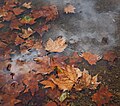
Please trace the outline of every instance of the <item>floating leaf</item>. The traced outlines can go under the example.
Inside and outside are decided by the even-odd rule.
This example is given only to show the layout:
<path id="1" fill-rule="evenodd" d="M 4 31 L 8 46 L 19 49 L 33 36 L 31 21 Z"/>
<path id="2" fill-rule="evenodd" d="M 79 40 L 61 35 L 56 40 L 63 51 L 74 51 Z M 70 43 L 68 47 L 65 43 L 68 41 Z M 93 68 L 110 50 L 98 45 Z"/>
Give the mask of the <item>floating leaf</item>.
<path id="1" fill-rule="evenodd" d="M 26 1 L 22 6 L 28 9 L 32 8 L 31 7 L 31 2 L 26 3 Z"/>
<path id="2" fill-rule="evenodd" d="M 100 58 L 98 55 L 90 53 L 91 52 L 84 52 L 81 56 L 86 60 L 87 60 L 89 64 L 92 64 L 90 65 L 96 64 L 97 61 L 101 59 Z"/>
<path id="3" fill-rule="evenodd" d="M 64 11 L 66 14 L 71 13 L 75 13 L 75 9 L 77 9 L 72 5 L 71 4 L 67 5 L 64 9 Z"/>
<path id="4" fill-rule="evenodd" d="M 116 59 L 114 58 L 117 58 L 116 53 L 113 51 L 108 51 L 104 53 L 103 59 L 108 61 L 112 62 Z"/>
<path id="5" fill-rule="evenodd" d="M 60 37 L 58 37 L 54 42 L 50 37 L 45 46 L 45 50 L 49 51 L 50 52 L 60 52 L 65 51 L 63 50 L 67 47 L 66 40 L 64 38 Z"/>

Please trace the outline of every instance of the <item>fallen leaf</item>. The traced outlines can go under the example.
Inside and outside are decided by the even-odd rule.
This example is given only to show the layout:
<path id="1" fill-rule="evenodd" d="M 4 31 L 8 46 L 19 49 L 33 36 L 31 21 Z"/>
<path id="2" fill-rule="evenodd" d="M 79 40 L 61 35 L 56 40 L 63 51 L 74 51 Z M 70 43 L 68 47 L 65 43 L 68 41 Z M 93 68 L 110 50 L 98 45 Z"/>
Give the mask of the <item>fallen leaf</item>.
<path id="1" fill-rule="evenodd" d="M 98 106 L 101 106 L 109 102 L 110 99 L 113 95 L 108 91 L 108 87 L 101 86 L 99 90 L 99 91 L 96 92 L 92 97 L 92 101 L 96 102 Z"/>
<path id="2" fill-rule="evenodd" d="M 90 53 L 91 52 L 84 52 L 81 56 L 86 60 L 87 60 L 90 65 L 96 64 L 97 61 L 101 59 L 100 58 L 98 55 Z"/>
<path id="3" fill-rule="evenodd" d="M 77 91 L 80 91 L 85 88 L 93 89 L 97 89 L 95 88 L 102 82 L 97 82 L 97 77 L 98 75 L 92 77 L 88 72 L 88 71 L 84 69 L 84 72 L 83 70 L 82 75 L 76 83 L 74 87 Z"/>
<path id="4" fill-rule="evenodd" d="M 21 25 L 21 24 L 18 19 L 13 19 L 15 20 L 11 20 L 10 27 L 12 29 L 19 29 L 17 30 L 21 29 L 19 28 Z"/>
<path id="5" fill-rule="evenodd" d="M 29 27 L 26 31 L 26 29 L 22 29 L 22 33 L 23 33 L 21 37 L 23 38 L 27 38 L 35 32 L 30 28 Z"/>
<path id="6" fill-rule="evenodd" d="M 15 15 L 20 15 L 23 11 L 24 13 L 24 10 L 18 7 L 19 8 L 14 8 L 13 11 Z"/>
<path id="7" fill-rule="evenodd" d="M 113 51 L 108 51 L 104 53 L 103 59 L 108 61 L 112 62 L 116 59 L 114 58 L 117 58 L 116 53 Z"/>
<path id="8" fill-rule="evenodd" d="M 47 42 L 45 46 L 45 50 L 49 51 L 50 52 L 60 52 L 64 51 L 64 50 L 67 46 L 68 45 L 64 43 L 66 43 L 66 40 L 64 38 L 60 37 L 58 37 L 54 42 L 50 37 L 49 40 Z"/>
<path id="9" fill-rule="evenodd" d="M 31 25 L 35 23 L 35 18 L 32 17 L 27 15 L 28 16 L 25 16 L 19 21 L 23 24 L 30 24 Z"/>
<path id="10" fill-rule="evenodd" d="M 7 12 L 7 15 L 2 18 L 4 19 L 2 20 L 9 21 L 15 18 L 14 14 L 11 12 Z"/>
<path id="11" fill-rule="evenodd" d="M 79 77 L 81 77 L 82 73 L 78 68 L 74 68 L 74 66 L 70 66 L 68 65 L 64 68 L 66 69 L 58 69 L 58 76 L 59 78 L 52 77 L 50 78 L 57 86 L 58 84 L 58 86 L 60 89 L 65 91 L 66 90 L 71 90 L 73 86 Z"/>
<path id="12" fill-rule="evenodd" d="M 75 13 L 75 9 L 77 9 L 72 5 L 71 4 L 67 5 L 64 9 L 64 11 L 66 14 L 71 13 Z"/>
<path id="13" fill-rule="evenodd" d="M 62 102 L 66 99 L 70 97 L 69 94 L 69 92 L 63 92 L 59 98 L 60 102 Z"/>
<path id="14" fill-rule="evenodd" d="M 55 88 L 55 84 L 50 80 L 44 80 L 40 82 L 41 84 L 45 85 L 44 88 L 49 88 L 49 87 L 53 89 Z"/>
<path id="15" fill-rule="evenodd" d="M 22 6 L 28 9 L 32 8 L 31 7 L 31 2 L 26 3 L 26 1 Z"/>
<path id="16" fill-rule="evenodd" d="M 36 30 L 40 35 L 44 32 L 46 31 L 47 32 L 49 28 L 47 25 L 44 25 Z"/>
<path id="17" fill-rule="evenodd" d="M 20 102 L 20 100 L 16 99 L 16 97 L 6 94 L 2 94 L 4 95 L 0 95 L 0 101 L 2 101 L 1 106 L 15 106 L 15 104 Z"/>
<path id="18" fill-rule="evenodd" d="M 78 52 L 74 52 L 70 58 L 69 56 L 69 64 L 72 65 L 73 65 L 77 63 L 82 61 L 82 57 L 78 55 Z"/>
<path id="19" fill-rule="evenodd" d="M 56 106 L 58 105 L 54 102 L 51 101 L 46 104 L 44 105 L 47 106 Z"/>
<path id="20" fill-rule="evenodd" d="M 0 28 L 5 27 L 3 26 L 5 25 L 0 23 Z"/>
<path id="21" fill-rule="evenodd" d="M 15 44 L 18 45 L 23 43 L 24 42 L 25 42 L 23 39 L 18 36 L 17 36 L 15 40 Z"/>

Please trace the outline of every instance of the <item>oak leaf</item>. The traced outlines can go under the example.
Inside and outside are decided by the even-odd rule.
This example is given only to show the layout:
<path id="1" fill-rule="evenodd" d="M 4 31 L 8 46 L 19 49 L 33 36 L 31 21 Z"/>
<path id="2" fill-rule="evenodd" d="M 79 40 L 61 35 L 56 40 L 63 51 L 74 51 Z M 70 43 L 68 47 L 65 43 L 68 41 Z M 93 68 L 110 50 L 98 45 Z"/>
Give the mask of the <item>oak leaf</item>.
<path id="1" fill-rule="evenodd" d="M 22 6 L 28 9 L 32 8 L 31 7 L 31 2 L 26 3 L 26 1 Z"/>
<path id="2" fill-rule="evenodd" d="M 65 51 L 63 50 L 67 47 L 66 40 L 64 38 L 60 37 L 58 37 L 54 42 L 50 37 L 45 46 L 45 50 L 49 51 L 50 52 L 60 52 Z"/>
<path id="3" fill-rule="evenodd" d="M 81 56 L 86 60 L 87 60 L 90 65 L 96 64 L 97 61 L 101 59 L 100 58 L 98 55 L 90 53 L 91 52 L 84 52 Z"/>
<path id="4" fill-rule="evenodd" d="M 113 96 L 112 93 L 111 94 L 108 90 L 108 87 L 101 86 L 99 90 L 99 91 L 96 92 L 92 97 L 92 101 L 96 102 L 98 106 L 102 106 L 103 104 L 108 103 L 111 97 Z"/>
<path id="5" fill-rule="evenodd" d="M 66 14 L 71 13 L 75 13 L 75 9 L 77 9 L 72 5 L 71 4 L 67 5 L 64 9 L 64 11 Z"/>

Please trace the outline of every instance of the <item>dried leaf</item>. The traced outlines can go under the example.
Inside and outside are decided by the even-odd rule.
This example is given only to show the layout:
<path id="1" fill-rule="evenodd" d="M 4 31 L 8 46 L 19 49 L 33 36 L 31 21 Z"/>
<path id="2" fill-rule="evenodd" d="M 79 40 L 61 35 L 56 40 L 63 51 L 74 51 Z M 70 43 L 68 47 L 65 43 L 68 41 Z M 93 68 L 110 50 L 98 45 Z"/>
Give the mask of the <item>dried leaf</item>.
<path id="1" fill-rule="evenodd" d="M 64 9 L 64 11 L 66 14 L 71 13 L 75 13 L 75 9 L 77 9 L 72 5 L 71 4 L 67 5 Z"/>
<path id="2" fill-rule="evenodd" d="M 110 99 L 112 96 L 112 94 L 108 91 L 108 87 L 101 86 L 99 90 L 99 91 L 96 92 L 92 97 L 92 101 L 96 102 L 98 106 L 102 106 L 103 104 L 108 103 Z"/>
<path id="3" fill-rule="evenodd" d="M 116 59 L 114 58 L 117 58 L 116 53 L 113 51 L 108 51 L 104 53 L 103 59 L 108 61 L 112 62 Z"/>
<path id="4" fill-rule="evenodd" d="M 79 77 L 81 77 L 82 73 L 78 68 L 74 68 L 74 66 L 71 66 L 67 65 L 65 69 L 60 69 L 58 70 L 58 74 L 59 78 L 52 77 L 51 79 L 57 86 L 58 84 L 58 86 L 60 89 L 65 91 L 66 90 L 71 90 L 73 86 Z"/>
<path id="5" fill-rule="evenodd" d="M 20 24 L 19 20 L 15 19 L 11 21 L 10 28 L 13 29 L 19 29 L 17 30 L 21 29 L 19 27 L 21 26 L 21 22 Z"/>
<path id="6" fill-rule="evenodd" d="M 39 82 L 44 85 L 45 85 L 44 88 L 49 88 L 49 87 L 53 89 L 55 88 L 55 84 L 50 80 L 46 80 Z"/>
<path id="7" fill-rule="evenodd" d="M 15 40 L 15 44 L 18 45 L 23 43 L 25 41 L 23 39 L 18 36 L 17 36 Z"/>
<path id="8" fill-rule="evenodd" d="M 66 99 L 69 98 L 69 93 L 67 92 L 63 92 L 59 98 L 60 102 L 62 102 Z"/>
<path id="9" fill-rule="evenodd" d="M 30 28 L 29 27 L 26 31 L 26 29 L 22 29 L 22 34 L 23 32 L 22 37 L 23 38 L 27 38 L 35 32 Z"/>
<path id="10" fill-rule="evenodd" d="M 14 8 L 13 11 L 15 15 L 20 15 L 23 11 L 24 13 L 24 10 L 18 7 L 19 8 Z"/>
<path id="11" fill-rule="evenodd" d="M 22 6 L 28 9 L 32 8 L 31 7 L 31 2 L 26 3 L 26 1 Z"/>
<path id="12" fill-rule="evenodd" d="M 98 75 L 91 77 L 93 76 L 89 75 L 88 71 L 84 69 L 83 73 L 82 71 L 82 76 L 75 85 L 74 88 L 79 91 L 80 91 L 85 88 L 93 89 L 97 89 L 96 88 L 100 83 L 101 82 L 97 82 L 97 77 Z"/>
<path id="13" fill-rule="evenodd" d="M 27 15 L 28 16 L 25 16 L 19 21 L 23 24 L 30 24 L 31 25 L 35 23 L 35 18 L 32 17 Z"/>
<path id="14" fill-rule="evenodd" d="M 47 32 L 49 28 L 47 25 L 43 25 L 42 27 L 36 30 L 40 35 L 44 32 L 46 31 Z"/>
<path id="15" fill-rule="evenodd" d="M 50 52 L 60 52 L 64 51 L 64 50 L 67 46 L 68 45 L 64 43 L 66 43 L 66 40 L 64 38 L 58 37 L 54 42 L 50 37 L 45 46 L 45 50 L 49 51 Z"/>
<path id="16" fill-rule="evenodd" d="M 0 28 L 5 27 L 3 26 L 5 25 L 0 23 Z"/>
<path id="17" fill-rule="evenodd" d="M 98 55 L 90 53 L 91 52 L 84 52 L 81 56 L 86 60 L 87 60 L 90 65 L 96 64 L 97 61 L 101 59 L 100 58 Z"/>
<path id="18" fill-rule="evenodd" d="M 46 104 L 44 105 L 47 106 L 56 106 L 58 105 L 54 102 L 51 101 Z"/>

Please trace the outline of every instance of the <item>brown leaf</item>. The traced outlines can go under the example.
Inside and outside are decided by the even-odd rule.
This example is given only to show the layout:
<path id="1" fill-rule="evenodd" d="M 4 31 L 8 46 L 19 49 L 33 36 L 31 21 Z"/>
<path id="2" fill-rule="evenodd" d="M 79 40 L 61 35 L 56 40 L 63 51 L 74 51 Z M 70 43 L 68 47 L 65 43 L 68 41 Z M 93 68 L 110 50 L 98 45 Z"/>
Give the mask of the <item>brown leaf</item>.
<path id="1" fill-rule="evenodd" d="M 96 92 L 92 97 L 92 101 L 96 102 L 98 106 L 102 106 L 103 104 L 108 103 L 110 99 L 112 96 L 112 94 L 108 91 L 108 87 L 101 86 L 99 90 L 99 91 Z"/>
<path id="2" fill-rule="evenodd" d="M 1 106 L 15 106 L 16 103 L 20 102 L 20 100 L 16 99 L 16 97 L 6 94 L 2 94 L 1 96 L 0 94 L 0 101 L 4 101 L 1 103 Z"/>
<path id="3" fill-rule="evenodd" d="M 22 34 L 23 32 L 22 37 L 23 38 L 27 38 L 35 32 L 30 28 L 29 27 L 26 31 L 26 29 L 22 29 Z"/>
<path id="4" fill-rule="evenodd" d="M 58 37 L 54 42 L 50 37 L 49 40 L 47 42 L 45 46 L 45 50 L 49 51 L 50 52 L 60 52 L 64 51 L 64 50 L 67 46 L 68 45 L 64 43 L 66 43 L 66 40 L 64 38 L 60 37 Z"/>
<path id="5" fill-rule="evenodd" d="M 97 76 L 99 75 L 97 75 L 93 77 L 90 75 L 89 75 L 88 71 L 84 69 L 83 73 L 82 71 L 82 76 L 75 85 L 74 88 L 79 91 L 85 88 L 93 89 L 97 89 L 96 88 L 100 83 L 101 82 L 97 82 Z"/>
<path id="6" fill-rule="evenodd" d="M 31 72 L 31 73 L 26 74 L 24 77 L 23 81 L 25 84 L 26 86 L 27 84 L 27 87 L 25 91 L 23 92 L 28 92 L 29 90 L 29 88 L 32 93 L 33 96 L 35 92 L 38 91 L 39 87 L 38 86 L 38 81 L 41 80 L 43 79 L 41 78 L 43 78 L 41 74 L 35 74 Z"/>
<path id="7" fill-rule="evenodd" d="M 0 28 L 5 27 L 3 26 L 5 25 L 0 23 Z"/>
<path id="8" fill-rule="evenodd" d="M 21 25 L 21 24 L 18 19 L 15 19 L 11 21 L 10 28 L 13 29 L 19 29 L 17 30 L 21 29 L 19 28 Z"/>
<path id="9" fill-rule="evenodd" d="M 101 59 L 100 58 L 98 55 L 90 53 L 91 52 L 84 52 L 81 56 L 86 60 L 87 60 L 90 65 L 96 64 L 97 61 Z"/>
<path id="10" fill-rule="evenodd" d="M 28 9 L 32 8 L 31 7 L 31 2 L 26 3 L 26 1 L 22 6 Z"/>
<path id="11" fill-rule="evenodd" d="M 112 62 L 116 59 L 114 58 L 117 58 L 116 53 L 113 51 L 108 51 L 104 53 L 103 59 L 108 61 Z"/>
<path id="12" fill-rule="evenodd" d="M 75 52 L 74 52 L 70 58 L 69 56 L 69 64 L 72 65 L 78 63 L 76 62 L 81 62 L 82 61 L 82 57 L 77 54 L 79 53 Z"/>
<path id="13" fill-rule="evenodd" d="M 75 9 L 77 9 L 72 5 L 71 4 L 67 5 L 64 9 L 64 11 L 66 14 L 71 13 L 75 13 Z"/>
<path id="14" fill-rule="evenodd" d="M 14 14 L 11 12 L 7 12 L 7 15 L 3 17 L 3 20 L 9 21 L 14 18 L 15 18 Z"/>
<path id="15" fill-rule="evenodd" d="M 54 102 L 51 101 L 46 104 L 44 105 L 47 106 L 56 106 L 58 105 Z"/>
<path id="16" fill-rule="evenodd" d="M 23 43 L 25 41 L 23 39 L 18 36 L 17 36 L 15 40 L 15 44 L 18 45 Z"/>
<path id="17" fill-rule="evenodd" d="M 40 35 L 44 32 L 46 31 L 47 32 L 49 28 L 47 25 L 43 25 L 42 27 L 36 30 Z"/>
<path id="18" fill-rule="evenodd" d="M 19 8 L 14 8 L 13 11 L 15 15 L 20 15 L 23 11 L 24 13 L 24 10 L 18 7 Z"/>
<path id="19" fill-rule="evenodd" d="M 60 89 L 65 91 L 66 90 L 71 90 L 73 86 L 79 77 L 81 77 L 82 73 L 78 68 L 74 68 L 74 66 L 68 66 L 70 65 L 66 66 L 66 68 L 64 69 L 60 69 L 58 70 L 58 74 L 59 78 L 52 77 L 51 79 L 57 86 L 58 84 L 58 86 Z"/>
<path id="20" fill-rule="evenodd" d="M 55 88 L 55 84 L 53 82 L 49 80 L 46 80 L 39 82 L 44 85 L 45 85 L 44 88 L 49 88 L 49 87 L 53 89 Z"/>
<path id="21" fill-rule="evenodd" d="M 35 18 L 34 18 L 30 16 L 26 16 L 24 17 L 19 21 L 23 24 L 30 24 L 31 25 L 35 23 Z"/>

